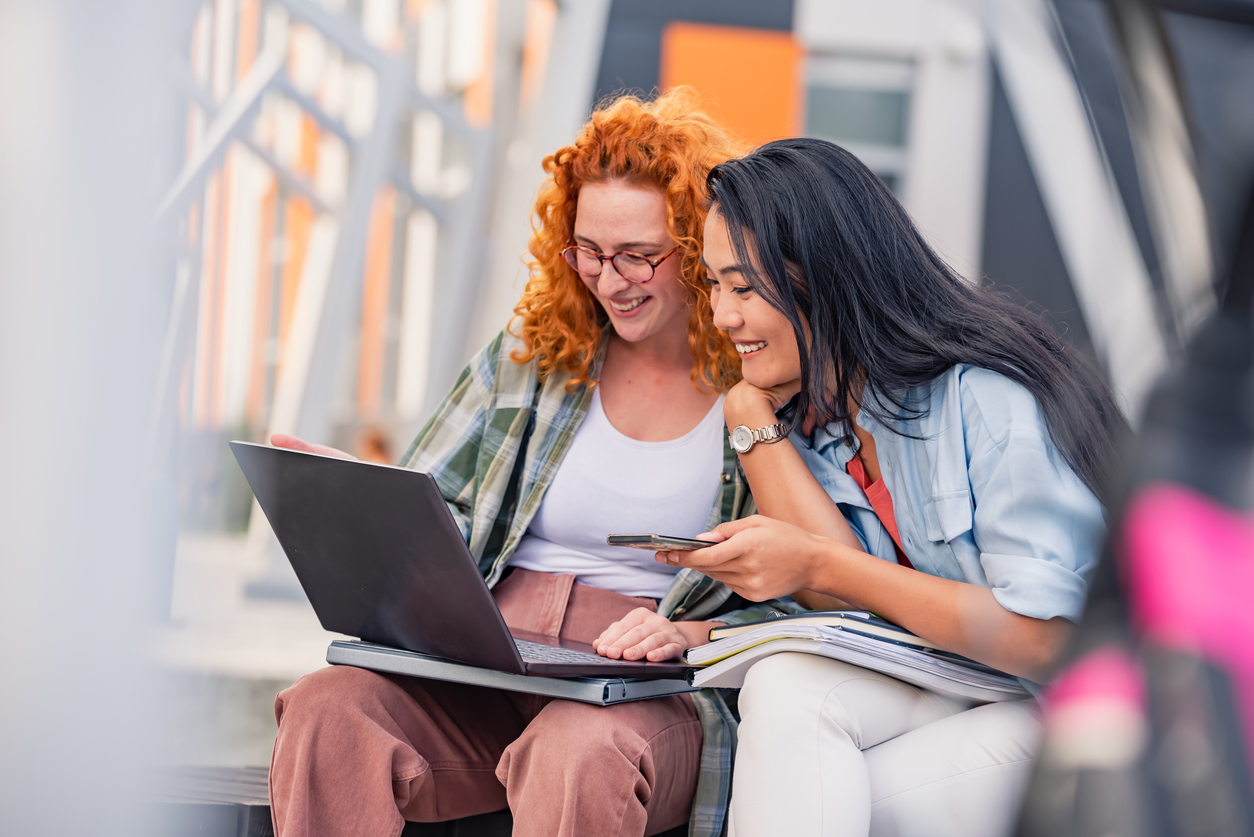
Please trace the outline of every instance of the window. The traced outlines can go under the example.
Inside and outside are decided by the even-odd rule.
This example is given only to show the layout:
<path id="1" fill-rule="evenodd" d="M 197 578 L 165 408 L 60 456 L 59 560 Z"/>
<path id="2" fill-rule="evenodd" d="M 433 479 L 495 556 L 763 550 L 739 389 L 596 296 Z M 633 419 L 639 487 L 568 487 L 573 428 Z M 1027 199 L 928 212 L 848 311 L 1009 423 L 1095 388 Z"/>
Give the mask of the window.
<path id="1" fill-rule="evenodd" d="M 906 170 L 909 107 L 914 70 L 911 61 L 851 56 L 813 55 L 806 61 L 806 94 L 805 133 L 809 136 L 833 141 L 854 153 L 900 197 Z"/>

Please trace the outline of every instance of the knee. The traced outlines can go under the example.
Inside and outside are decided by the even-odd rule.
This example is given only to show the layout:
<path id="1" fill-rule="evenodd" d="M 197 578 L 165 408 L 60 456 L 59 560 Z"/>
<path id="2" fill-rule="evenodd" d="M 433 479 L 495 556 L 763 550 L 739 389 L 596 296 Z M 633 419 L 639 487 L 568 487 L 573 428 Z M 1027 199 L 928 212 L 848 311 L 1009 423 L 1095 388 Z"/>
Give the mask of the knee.
<path id="1" fill-rule="evenodd" d="M 507 788 L 516 783 L 539 780 L 543 784 L 570 788 L 598 782 L 621 769 L 636 771 L 649 743 L 634 725 L 622 721 L 613 707 L 597 707 L 565 701 L 555 701 L 547 706 L 505 750 L 497 767 L 497 776 Z"/>
<path id="2" fill-rule="evenodd" d="M 519 737 L 508 749 L 513 751 L 516 757 L 524 757 L 532 763 L 550 763 L 556 768 L 578 772 L 580 762 L 600 763 L 612 755 L 631 759 L 644 745 L 638 734 L 628 726 L 613 723 L 613 710 L 565 701 L 555 701 L 547 706 L 527 727 Z"/>
<path id="3" fill-rule="evenodd" d="M 276 720 L 282 729 L 286 720 L 288 725 L 298 721 L 328 722 L 335 718 L 359 713 L 363 707 L 378 701 L 379 691 L 391 685 L 387 679 L 374 672 L 349 666 L 330 666 L 305 676 L 276 696 L 275 705 Z"/>
<path id="4" fill-rule="evenodd" d="M 857 706 L 865 702 L 861 686 L 868 674 L 864 669 L 816 655 L 801 653 L 780 653 L 759 660 L 748 670 L 739 698 L 740 725 L 738 732 L 739 739 L 751 748 L 760 746 L 772 750 L 799 740 L 806 740 L 821 728 L 835 727 L 855 736 Z M 878 682 L 870 684 L 872 689 L 879 688 Z"/>
<path id="5" fill-rule="evenodd" d="M 739 697 L 739 705 L 742 715 L 756 710 L 769 711 L 772 715 L 789 712 L 813 702 L 809 693 L 817 679 L 816 664 L 824 659 L 811 654 L 795 653 L 780 653 L 763 658 L 752 665 L 747 672 Z"/>

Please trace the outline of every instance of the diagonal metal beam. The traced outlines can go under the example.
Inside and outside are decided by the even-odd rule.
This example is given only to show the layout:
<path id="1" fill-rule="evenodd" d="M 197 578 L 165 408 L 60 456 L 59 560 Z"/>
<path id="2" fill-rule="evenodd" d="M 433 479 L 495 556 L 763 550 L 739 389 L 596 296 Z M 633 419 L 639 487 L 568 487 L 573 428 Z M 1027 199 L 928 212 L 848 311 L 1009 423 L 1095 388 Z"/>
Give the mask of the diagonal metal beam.
<path id="1" fill-rule="evenodd" d="M 1062 36 L 1047 0 L 982 0 L 983 15 L 1017 127 L 1093 343 L 1126 414 L 1135 417 L 1150 386 L 1166 364 L 1167 355 L 1148 272 L 1134 238 L 1125 207 L 1061 44 Z"/>
<path id="2" fill-rule="evenodd" d="M 343 122 L 329 115 L 317 101 L 298 90 L 284 74 L 275 80 L 274 89 L 297 104 L 318 123 L 319 127 L 336 135 L 351 149 L 357 143 L 357 139 L 352 136 Z"/>
<path id="3" fill-rule="evenodd" d="M 1214 273 L 1209 227 L 1188 118 L 1181 93 L 1181 85 L 1168 37 L 1157 9 L 1142 0 L 1107 0 L 1107 8 L 1114 28 L 1115 41 L 1127 72 L 1121 93 L 1140 180 L 1170 303 L 1178 342 L 1183 346 L 1198 325 L 1215 310 Z"/>
<path id="4" fill-rule="evenodd" d="M 331 428 L 331 406 L 336 365 L 344 338 L 361 292 L 367 235 L 375 193 L 388 174 L 402 106 L 403 68 L 398 59 L 378 62 L 375 123 L 369 135 L 355 148 L 346 200 L 335 214 L 339 222 L 339 231 L 330 267 L 330 279 L 311 351 L 308 375 L 301 390 L 294 428 L 275 427 L 271 432 L 288 432 L 308 439 L 326 439 Z"/>
<path id="5" fill-rule="evenodd" d="M 316 238 L 334 249 L 328 254 L 309 254 L 306 259 L 307 277 L 302 277 L 298 300 L 300 328 L 306 336 L 298 346 L 289 344 L 276 385 L 267 438 L 274 433 L 286 433 L 313 440 L 324 440 L 330 436 L 336 365 L 361 292 L 367 236 L 373 202 L 378 187 L 388 176 L 400 116 L 404 101 L 403 67 L 398 58 L 371 63 L 376 67 L 377 93 L 375 120 L 370 132 L 355 148 L 346 200 L 333 216 L 321 216 L 315 224 Z M 265 573 L 246 587 L 246 595 L 263 598 L 302 598 L 303 594 L 284 558 L 276 552 L 277 544 L 266 521 L 254 505 L 249 537 L 269 552 Z"/>
<path id="6" fill-rule="evenodd" d="M 1254 0 L 1153 0 L 1155 5 L 1165 10 L 1227 22 L 1254 26 Z"/>
<path id="7" fill-rule="evenodd" d="M 278 181 L 288 190 L 296 193 L 309 202 L 318 213 L 326 213 L 332 210 L 316 192 L 313 185 L 280 163 L 271 152 L 263 147 L 247 134 L 241 134 L 234 139 L 247 148 L 271 169 Z"/>
<path id="8" fill-rule="evenodd" d="M 321 6 L 308 0 L 275 0 L 276 4 L 288 10 L 291 15 L 308 24 L 332 41 L 352 58 L 365 64 L 377 72 L 381 72 L 391 58 L 363 36 L 360 29 L 344 16 L 327 10 Z"/>
<path id="9" fill-rule="evenodd" d="M 389 178 L 392 182 L 416 207 L 420 207 L 428 211 L 441 223 L 447 223 L 449 219 L 448 209 L 444 202 L 416 189 L 409 174 L 398 167 L 392 167 L 389 172 Z"/>
<path id="10" fill-rule="evenodd" d="M 260 55 L 245 78 L 231 95 L 225 100 L 195 157 L 189 161 L 162 200 L 154 218 L 154 224 L 158 224 L 181 211 L 203 183 L 208 174 L 219 161 L 233 139 L 249 128 L 261 105 L 264 93 L 278 77 L 285 72 L 286 53 L 275 50 Z"/>

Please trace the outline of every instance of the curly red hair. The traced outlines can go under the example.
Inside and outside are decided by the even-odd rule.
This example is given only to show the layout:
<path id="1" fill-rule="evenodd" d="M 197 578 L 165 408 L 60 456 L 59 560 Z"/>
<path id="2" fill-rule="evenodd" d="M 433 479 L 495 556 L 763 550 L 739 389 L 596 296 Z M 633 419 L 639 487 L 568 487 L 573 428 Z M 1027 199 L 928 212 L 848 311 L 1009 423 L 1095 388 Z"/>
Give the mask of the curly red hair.
<path id="1" fill-rule="evenodd" d="M 620 179 L 661 189 L 667 204 L 667 230 L 680 249 L 680 281 L 684 284 L 691 310 L 688 325 L 688 341 L 693 360 L 692 382 L 725 391 L 740 379 L 740 360 L 729 338 L 715 327 L 700 254 L 703 226 L 707 213 L 706 176 L 712 167 L 745 151 L 697 106 L 691 90 L 677 87 L 649 103 L 629 94 L 598 106 L 573 143 L 545 158 L 542 165 L 549 176 L 540 189 L 535 206 L 529 250 L 530 278 L 514 313 L 520 321 L 518 334 L 526 347 L 510 355 L 516 363 L 536 362 L 542 378 L 558 368 L 572 373 L 568 389 L 591 382 L 591 369 L 608 317 L 560 253 L 572 239 L 578 194 L 583 184 Z"/>

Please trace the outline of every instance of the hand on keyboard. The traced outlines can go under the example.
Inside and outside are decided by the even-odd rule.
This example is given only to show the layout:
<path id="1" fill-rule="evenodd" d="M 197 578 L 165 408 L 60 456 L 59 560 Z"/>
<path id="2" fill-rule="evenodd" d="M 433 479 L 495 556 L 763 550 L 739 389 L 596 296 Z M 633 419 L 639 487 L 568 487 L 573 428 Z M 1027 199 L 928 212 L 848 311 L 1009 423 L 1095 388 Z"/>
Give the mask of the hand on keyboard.
<path id="1" fill-rule="evenodd" d="M 520 654 L 526 659 L 542 662 L 597 664 L 619 665 L 621 661 L 609 659 L 593 653 L 574 650 L 515 638 L 515 642 Z"/>

